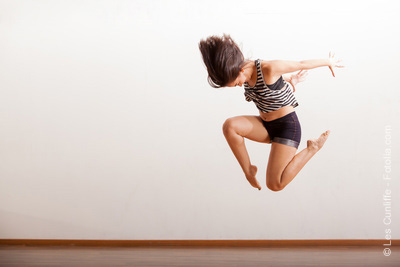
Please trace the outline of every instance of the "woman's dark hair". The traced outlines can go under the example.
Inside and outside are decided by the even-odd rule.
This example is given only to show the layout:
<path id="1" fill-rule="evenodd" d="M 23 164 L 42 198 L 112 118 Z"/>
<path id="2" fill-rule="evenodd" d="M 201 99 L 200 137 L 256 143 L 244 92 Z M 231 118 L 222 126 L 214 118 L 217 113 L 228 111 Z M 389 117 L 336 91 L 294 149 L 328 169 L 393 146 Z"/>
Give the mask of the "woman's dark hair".
<path id="1" fill-rule="evenodd" d="M 238 76 L 242 68 L 245 64 L 244 56 L 238 46 L 230 36 L 230 35 L 225 34 L 221 37 L 213 35 L 204 40 L 202 39 L 199 43 L 199 48 L 201 52 L 203 60 L 207 68 L 208 74 L 208 83 L 214 88 L 218 88 L 227 86 L 227 84 L 234 81 Z"/>

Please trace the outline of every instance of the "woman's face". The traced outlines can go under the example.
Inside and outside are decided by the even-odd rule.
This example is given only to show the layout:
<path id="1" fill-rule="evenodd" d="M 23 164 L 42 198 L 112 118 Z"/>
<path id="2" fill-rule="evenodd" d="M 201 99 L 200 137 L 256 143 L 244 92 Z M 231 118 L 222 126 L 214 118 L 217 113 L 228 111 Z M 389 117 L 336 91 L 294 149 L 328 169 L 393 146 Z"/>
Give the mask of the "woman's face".
<path id="1" fill-rule="evenodd" d="M 246 78 L 244 74 L 244 70 L 242 69 L 239 73 L 238 77 L 232 82 L 228 84 L 228 87 L 231 87 L 242 86 L 243 84 L 246 80 Z"/>

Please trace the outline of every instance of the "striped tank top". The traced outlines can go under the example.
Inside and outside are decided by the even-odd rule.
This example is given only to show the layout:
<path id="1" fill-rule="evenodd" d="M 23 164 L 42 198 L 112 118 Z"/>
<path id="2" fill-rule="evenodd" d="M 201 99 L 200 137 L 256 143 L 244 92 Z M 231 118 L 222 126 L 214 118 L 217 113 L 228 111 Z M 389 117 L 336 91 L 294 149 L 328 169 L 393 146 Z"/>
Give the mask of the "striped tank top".
<path id="1" fill-rule="evenodd" d="M 244 95 L 247 102 L 253 101 L 258 109 L 263 112 L 266 113 L 277 110 L 285 106 L 291 106 L 296 107 L 299 105 L 292 91 L 292 88 L 290 84 L 281 78 L 273 85 L 268 85 L 265 83 L 261 67 L 261 60 L 256 58 L 255 63 L 257 70 L 257 81 L 254 87 L 250 87 L 246 81 L 244 84 L 244 88 L 245 90 Z M 281 82 L 283 86 L 275 89 L 271 89 L 277 82 Z"/>

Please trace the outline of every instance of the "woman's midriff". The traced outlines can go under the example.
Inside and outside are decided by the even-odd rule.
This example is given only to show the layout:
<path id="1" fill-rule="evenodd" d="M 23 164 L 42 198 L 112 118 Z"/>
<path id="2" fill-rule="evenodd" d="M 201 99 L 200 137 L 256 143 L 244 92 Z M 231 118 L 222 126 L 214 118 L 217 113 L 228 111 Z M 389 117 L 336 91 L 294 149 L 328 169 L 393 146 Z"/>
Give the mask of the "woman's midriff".
<path id="1" fill-rule="evenodd" d="M 294 111 L 294 107 L 292 106 L 286 106 L 272 112 L 264 113 L 261 111 L 259 111 L 260 117 L 265 121 L 271 121 L 277 119 L 286 115 Z"/>

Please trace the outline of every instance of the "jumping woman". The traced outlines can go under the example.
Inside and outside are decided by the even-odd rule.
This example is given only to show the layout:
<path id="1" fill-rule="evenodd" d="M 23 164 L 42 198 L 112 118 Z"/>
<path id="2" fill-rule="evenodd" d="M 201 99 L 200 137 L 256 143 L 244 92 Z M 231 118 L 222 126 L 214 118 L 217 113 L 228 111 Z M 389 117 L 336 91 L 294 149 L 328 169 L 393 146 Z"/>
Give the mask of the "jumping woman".
<path id="1" fill-rule="evenodd" d="M 252 186 L 261 190 L 261 186 L 256 178 L 257 167 L 251 164 L 245 144 L 244 138 L 263 143 L 270 143 L 271 147 L 266 174 L 266 186 L 273 191 L 280 191 L 288 185 L 306 164 L 322 147 L 330 134 L 330 130 L 325 131 L 318 139 L 307 140 L 307 148 L 296 154 L 301 138 L 301 127 L 294 108 L 299 105 L 294 95 L 295 85 L 305 79 L 307 72 L 302 70 L 313 69 L 319 67 L 328 66 L 335 78 L 333 67 L 345 67 L 337 64 L 340 60 L 335 59 L 333 54 L 329 53 L 329 59 L 317 59 L 298 61 L 274 60 L 257 60 L 244 59 L 243 55 L 239 48 L 229 35 L 223 33 L 222 37 L 212 36 L 200 41 L 199 48 L 208 73 L 208 83 L 214 88 L 244 86 L 244 94 L 246 101 L 253 101 L 258 109 L 260 116 L 245 115 L 228 118 L 224 123 L 222 129 L 225 137 L 232 151 L 239 163 L 247 179 Z M 289 73 L 299 71 L 296 75 Z"/>

